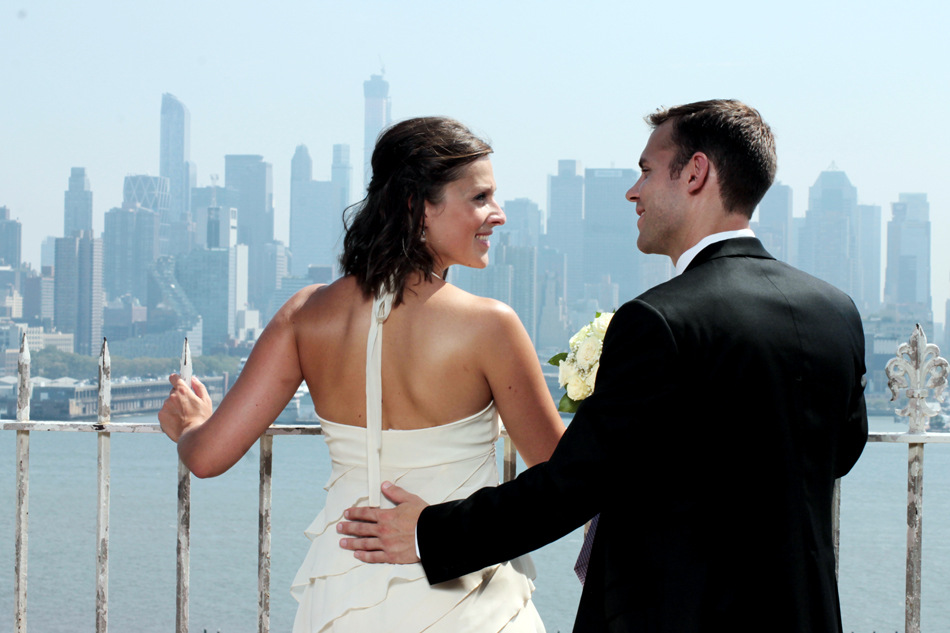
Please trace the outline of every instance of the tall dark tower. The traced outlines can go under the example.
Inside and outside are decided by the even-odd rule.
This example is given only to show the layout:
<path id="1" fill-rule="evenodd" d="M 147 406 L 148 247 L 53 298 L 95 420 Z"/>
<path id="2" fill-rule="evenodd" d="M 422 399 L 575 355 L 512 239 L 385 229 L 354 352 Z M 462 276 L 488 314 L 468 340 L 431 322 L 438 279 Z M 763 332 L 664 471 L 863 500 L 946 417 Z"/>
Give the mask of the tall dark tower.
<path id="1" fill-rule="evenodd" d="M 168 208 L 161 218 L 161 234 L 162 254 L 176 254 L 190 250 L 189 226 L 191 222 L 191 190 L 195 183 L 194 165 L 190 161 L 190 114 L 186 106 L 173 95 L 167 93 L 162 96 L 160 144 L 160 176 L 168 178 L 170 183 Z"/>
<path id="2" fill-rule="evenodd" d="M 72 167 L 68 189 L 65 193 L 64 224 L 64 236 L 69 237 L 76 231 L 93 231 L 92 214 L 93 199 L 89 180 L 84 167 Z"/>
<path id="3" fill-rule="evenodd" d="M 389 97 L 389 83 L 384 80 L 382 75 L 371 75 L 370 80 L 364 82 L 365 111 L 364 124 L 364 164 L 363 169 L 364 181 L 367 187 L 372 177 L 371 159 L 377 138 L 382 131 L 391 124 L 391 101 Z"/>

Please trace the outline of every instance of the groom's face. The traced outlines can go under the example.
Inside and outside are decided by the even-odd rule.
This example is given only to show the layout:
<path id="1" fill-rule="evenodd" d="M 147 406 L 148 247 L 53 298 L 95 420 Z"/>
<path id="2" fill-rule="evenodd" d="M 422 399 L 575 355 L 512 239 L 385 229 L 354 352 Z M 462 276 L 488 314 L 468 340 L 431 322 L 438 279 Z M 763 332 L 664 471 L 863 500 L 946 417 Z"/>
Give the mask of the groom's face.
<path id="1" fill-rule="evenodd" d="M 677 256 L 682 252 L 677 250 L 683 234 L 686 230 L 687 215 L 680 181 L 684 173 L 671 179 L 670 166 L 676 151 L 671 139 L 671 124 L 667 122 L 657 127 L 651 135 L 639 161 L 641 176 L 627 194 L 627 199 L 636 204 L 638 236 L 637 247 L 644 253 Z"/>

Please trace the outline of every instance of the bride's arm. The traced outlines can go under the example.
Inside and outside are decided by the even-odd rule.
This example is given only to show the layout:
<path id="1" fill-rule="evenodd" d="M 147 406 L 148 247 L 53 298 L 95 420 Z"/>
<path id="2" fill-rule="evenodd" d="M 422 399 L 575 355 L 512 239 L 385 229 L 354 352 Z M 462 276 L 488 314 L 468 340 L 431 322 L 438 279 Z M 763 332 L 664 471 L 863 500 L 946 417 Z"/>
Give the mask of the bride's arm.
<path id="1" fill-rule="evenodd" d="M 220 475 L 236 463 L 275 420 L 295 393 L 302 381 L 293 323 L 294 315 L 314 289 L 310 287 L 299 292 L 286 303 L 270 321 L 254 346 L 239 377 L 213 414 L 203 386 L 195 384 L 200 395 L 192 392 L 178 376 L 172 376 L 173 391 L 159 415 L 163 430 L 178 444 L 179 456 L 192 473 L 201 478 Z"/>
<path id="2" fill-rule="evenodd" d="M 496 304 L 487 322 L 491 324 L 490 334 L 481 356 L 485 360 L 484 371 L 490 386 L 496 406 L 508 432 L 523 460 L 528 467 L 549 459 L 565 429 L 544 379 L 538 357 L 528 335 L 515 312 L 505 304 Z"/>

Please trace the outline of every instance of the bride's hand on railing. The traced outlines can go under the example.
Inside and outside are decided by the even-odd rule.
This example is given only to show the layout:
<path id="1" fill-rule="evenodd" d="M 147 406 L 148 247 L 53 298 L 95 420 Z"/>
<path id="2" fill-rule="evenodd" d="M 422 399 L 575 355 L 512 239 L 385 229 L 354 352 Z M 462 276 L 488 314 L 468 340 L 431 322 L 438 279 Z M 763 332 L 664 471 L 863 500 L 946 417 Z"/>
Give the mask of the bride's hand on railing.
<path id="1" fill-rule="evenodd" d="M 158 415 L 159 422 L 164 433 L 176 443 L 184 432 L 193 427 L 198 426 L 205 422 L 212 414 L 212 402 L 206 388 L 197 378 L 193 376 L 190 388 L 178 374 L 172 374 L 169 378 L 172 388 L 170 393 Z"/>

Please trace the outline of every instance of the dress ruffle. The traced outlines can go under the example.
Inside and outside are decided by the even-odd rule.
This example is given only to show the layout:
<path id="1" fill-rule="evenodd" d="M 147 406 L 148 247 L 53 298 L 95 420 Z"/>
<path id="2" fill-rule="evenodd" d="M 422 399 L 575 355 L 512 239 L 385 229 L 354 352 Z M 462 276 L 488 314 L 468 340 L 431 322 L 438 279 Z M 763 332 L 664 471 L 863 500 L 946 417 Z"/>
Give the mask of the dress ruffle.
<path id="1" fill-rule="evenodd" d="M 385 631 L 415 633 L 422 631 L 454 633 L 478 632 L 536 633 L 545 631 L 530 598 L 533 591 L 534 567 L 527 556 L 430 587 L 421 564 L 403 565 L 365 564 L 340 547 L 336 525 L 347 507 L 367 505 L 367 469 L 359 467 L 358 460 L 365 455 L 364 429 L 325 422 L 324 429 L 333 462 L 325 508 L 304 532 L 312 542 L 306 557 L 293 582 L 290 592 L 299 603 L 293 633 L 370 632 Z M 457 423 L 420 431 L 384 431 L 381 456 L 382 476 L 432 504 L 464 498 L 481 487 L 497 485 L 498 479 L 494 443 L 498 436 L 498 420 L 492 407 Z M 384 496 L 382 507 L 393 507 Z"/>

